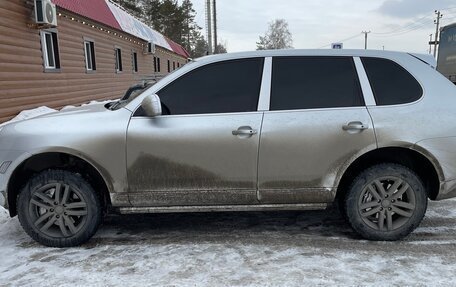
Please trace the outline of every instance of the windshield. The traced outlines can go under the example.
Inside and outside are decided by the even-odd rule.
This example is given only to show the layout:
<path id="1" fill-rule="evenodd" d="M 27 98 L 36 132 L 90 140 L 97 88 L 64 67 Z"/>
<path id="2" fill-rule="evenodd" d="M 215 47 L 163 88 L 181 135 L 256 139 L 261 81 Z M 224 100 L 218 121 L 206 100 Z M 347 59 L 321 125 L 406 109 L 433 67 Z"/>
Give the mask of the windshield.
<path id="1" fill-rule="evenodd" d="M 128 89 L 124 95 L 120 100 L 112 102 L 107 104 L 106 107 L 107 108 L 111 110 L 117 110 L 124 107 L 129 103 L 140 95 L 145 91 L 151 87 L 156 84 L 156 81 L 152 82 L 144 82 L 144 83 L 132 86 Z"/>

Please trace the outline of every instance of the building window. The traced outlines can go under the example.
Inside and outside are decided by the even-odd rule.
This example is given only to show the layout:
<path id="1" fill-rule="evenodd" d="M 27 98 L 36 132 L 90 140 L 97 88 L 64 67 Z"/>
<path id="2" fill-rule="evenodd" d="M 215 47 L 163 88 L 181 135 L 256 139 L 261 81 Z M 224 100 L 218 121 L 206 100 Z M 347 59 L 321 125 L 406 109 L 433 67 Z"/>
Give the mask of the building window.
<path id="1" fill-rule="evenodd" d="M 171 70 L 170 60 L 167 61 L 168 73 L 172 71 Z"/>
<path id="2" fill-rule="evenodd" d="M 93 41 L 85 40 L 84 43 L 85 56 L 86 70 L 89 71 L 94 71 L 96 70 L 95 51 L 94 43 Z"/>
<path id="3" fill-rule="evenodd" d="M 157 57 L 157 72 L 161 72 L 161 61 L 159 57 Z"/>
<path id="4" fill-rule="evenodd" d="M 180 68 L 180 63 L 178 61 L 177 66 L 177 68 Z"/>
<path id="5" fill-rule="evenodd" d="M 154 56 L 153 60 L 154 58 L 154 71 L 156 74 L 157 70 L 157 57 Z"/>
<path id="6" fill-rule="evenodd" d="M 176 68 L 176 64 L 173 60 L 173 70 L 177 69 Z"/>
<path id="7" fill-rule="evenodd" d="M 132 52 L 132 60 L 133 72 L 136 73 L 138 72 L 138 65 L 137 52 Z"/>
<path id="8" fill-rule="evenodd" d="M 45 70 L 56 70 L 60 69 L 60 60 L 57 33 L 54 29 L 54 31 L 48 30 L 50 31 L 41 31 L 41 38 L 43 57 Z"/>
<path id="9" fill-rule="evenodd" d="M 123 71 L 122 62 L 122 53 L 120 48 L 115 48 L 115 69 L 117 73 L 121 72 Z"/>

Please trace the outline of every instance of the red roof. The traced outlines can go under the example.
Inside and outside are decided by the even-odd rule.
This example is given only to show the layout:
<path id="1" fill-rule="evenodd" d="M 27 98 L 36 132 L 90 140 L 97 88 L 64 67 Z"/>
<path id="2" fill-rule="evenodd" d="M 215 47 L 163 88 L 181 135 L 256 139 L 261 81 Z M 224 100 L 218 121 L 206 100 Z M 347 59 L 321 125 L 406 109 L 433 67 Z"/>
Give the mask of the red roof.
<path id="1" fill-rule="evenodd" d="M 62 8 L 70 11 L 85 17 L 96 21 L 116 29 L 122 30 L 119 24 L 112 13 L 107 4 L 105 0 L 52 0 L 54 4 Z"/>
<path id="2" fill-rule="evenodd" d="M 171 47 L 174 52 L 186 58 L 189 58 L 190 56 L 188 52 L 180 45 L 173 41 L 167 38 L 166 39 L 167 41 Z"/>
<path id="3" fill-rule="evenodd" d="M 123 30 L 121 26 L 116 19 L 113 13 L 105 0 L 53 0 L 51 1 L 59 7 L 100 23 L 127 33 L 129 32 Z M 165 37 L 173 52 L 187 58 L 191 55 L 180 45 L 171 40 L 170 40 Z"/>

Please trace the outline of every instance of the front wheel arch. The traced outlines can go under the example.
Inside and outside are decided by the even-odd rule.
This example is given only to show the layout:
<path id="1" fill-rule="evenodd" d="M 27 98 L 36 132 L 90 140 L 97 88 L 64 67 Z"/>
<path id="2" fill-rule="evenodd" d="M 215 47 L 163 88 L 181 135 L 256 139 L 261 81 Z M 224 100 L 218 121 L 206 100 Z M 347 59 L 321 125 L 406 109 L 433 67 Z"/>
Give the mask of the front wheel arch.
<path id="1" fill-rule="evenodd" d="M 19 221 L 26 233 L 37 242 L 49 247 L 71 247 L 78 246 L 88 241 L 96 232 L 102 221 L 102 208 L 100 198 L 89 183 L 79 174 L 68 171 L 52 169 L 41 172 L 33 176 L 21 190 L 17 200 Z"/>
<path id="2" fill-rule="evenodd" d="M 58 169 L 78 173 L 86 180 L 87 180 L 100 197 L 103 209 L 106 212 L 111 205 L 111 202 L 109 188 L 106 179 L 97 168 L 86 160 L 69 153 L 59 152 L 46 152 L 42 153 L 36 154 L 26 159 L 20 164 L 16 168 L 13 172 L 9 180 L 7 187 L 7 197 L 10 216 L 13 217 L 17 215 L 17 199 L 20 191 L 28 181 L 35 175 L 43 171 L 51 169 Z"/>

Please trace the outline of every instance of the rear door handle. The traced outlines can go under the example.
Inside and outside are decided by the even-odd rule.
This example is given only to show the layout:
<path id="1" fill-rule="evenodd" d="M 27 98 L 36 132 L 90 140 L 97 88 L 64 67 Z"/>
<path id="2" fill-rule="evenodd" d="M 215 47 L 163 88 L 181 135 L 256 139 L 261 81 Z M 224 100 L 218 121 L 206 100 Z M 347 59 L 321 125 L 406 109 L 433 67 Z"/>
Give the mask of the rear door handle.
<path id="1" fill-rule="evenodd" d="M 232 133 L 235 136 L 252 136 L 258 133 L 257 132 L 257 131 L 248 126 L 242 126 L 244 127 L 240 127 L 236 130 L 233 130 Z"/>
<path id="2" fill-rule="evenodd" d="M 342 127 L 344 131 L 349 131 L 347 132 L 354 131 L 363 131 L 369 129 L 369 125 L 363 123 L 358 121 L 354 121 L 356 122 L 351 122 L 347 124 Z"/>

